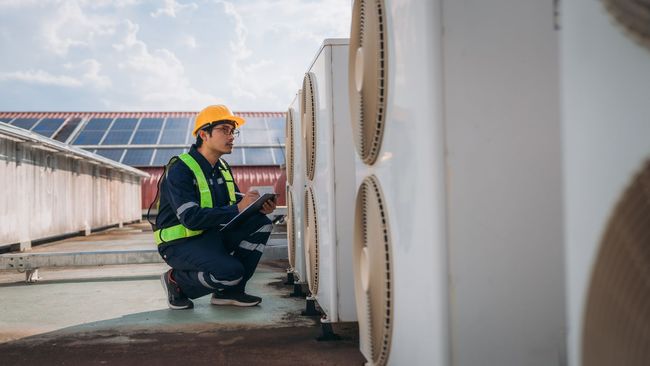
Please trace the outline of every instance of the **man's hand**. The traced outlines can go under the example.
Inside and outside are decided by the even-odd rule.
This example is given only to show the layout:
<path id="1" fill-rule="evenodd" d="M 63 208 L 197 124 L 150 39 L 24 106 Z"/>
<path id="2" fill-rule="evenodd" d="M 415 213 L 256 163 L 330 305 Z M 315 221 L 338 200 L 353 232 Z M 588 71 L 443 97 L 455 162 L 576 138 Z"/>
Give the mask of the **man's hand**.
<path id="1" fill-rule="evenodd" d="M 276 206 L 276 204 L 275 199 L 270 199 L 265 202 L 259 212 L 260 212 L 266 215 L 271 213 L 275 210 Z"/>
<path id="2" fill-rule="evenodd" d="M 251 204 L 255 202 L 259 197 L 259 192 L 255 190 L 246 193 L 242 199 L 237 205 L 239 213 L 240 212 L 241 212 L 247 207 Z"/>

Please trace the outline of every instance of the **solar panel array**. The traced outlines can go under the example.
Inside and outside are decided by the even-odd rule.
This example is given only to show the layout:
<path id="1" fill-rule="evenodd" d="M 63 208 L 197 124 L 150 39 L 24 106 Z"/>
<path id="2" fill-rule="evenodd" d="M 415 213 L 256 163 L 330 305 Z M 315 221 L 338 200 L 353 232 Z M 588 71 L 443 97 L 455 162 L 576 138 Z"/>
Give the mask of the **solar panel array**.
<path id="1" fill-rule="evenodd" d="M 191 132 L 193 125 L 193 116 L 169 116 L 155 117 L 147 116 L 139 117 L 137 113 L 109 114 L 87 117 L 74 116 L 71 112 L 69 117 L 14 117 L 0 116 L 0 122 L 4 122 L 62 142 L 69 143 L 111 159 L 135 167 L 161 166 L 166 164 L 172 156 L 185 152 L 194 141 Z M 284 165 L 285 118 L 276 113 L 258 113 L 259 116 L 244 116 L 246 123 L 240 131 L 240 135 L 237 139 L 232 154 L 223 157 L 232 165 Z"/>

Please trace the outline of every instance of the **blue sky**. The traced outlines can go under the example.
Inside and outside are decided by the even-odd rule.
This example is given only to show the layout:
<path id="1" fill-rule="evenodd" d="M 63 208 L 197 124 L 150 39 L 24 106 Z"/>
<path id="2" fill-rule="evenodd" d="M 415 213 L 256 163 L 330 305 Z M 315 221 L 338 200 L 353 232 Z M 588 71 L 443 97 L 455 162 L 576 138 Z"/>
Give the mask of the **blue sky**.
<path id="1" fill-rule="evenodd" d="M 303 75 L 323 40 L 329 38 L 348 37 L 351 12 L 350 0 L 100 0 L 0 0 L 0 111 L 89 111 L 198 110 L 209 104 L 226 103 L 235 111 L 284 111 L 301 85 Z"/>

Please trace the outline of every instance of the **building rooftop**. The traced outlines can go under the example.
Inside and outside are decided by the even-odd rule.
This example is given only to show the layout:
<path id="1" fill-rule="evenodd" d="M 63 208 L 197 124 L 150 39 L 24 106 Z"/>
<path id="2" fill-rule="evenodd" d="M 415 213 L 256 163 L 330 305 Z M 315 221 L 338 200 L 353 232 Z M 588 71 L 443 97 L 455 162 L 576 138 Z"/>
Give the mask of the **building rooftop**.
<path id="1" fill-rule="evenodd" d="M 73 145 L 124 164 L 136 167 L 163 166 L 173 156 L 186 151 L 193 141 L 191 134 L 194 118 L 198 112 L 179 111 L 171 112 L 148 111 L 150 112 L 0 112 L 0 122 L 4 122 L 61 142 Z M 232 154 L 227 156 L 227 161 L 232 165 L 273 165 L 278 166 L 284 164 L 285 112 L 235 112 L 235 114 L 246 119 L 246 124 L 242 130 Z"/>
<path id="2" fill-rule="evenodd" d="M 343 339 L 332 342 L 319 342 L 315 339 L 321 334 L 318 317 L 301 316 L 301 311 L 305 309 L 305 298 L 289 296 L 293 288 L 284 284 L 288 261 L 265 255 L 249 285 L 250 292 L 264 297 L 260 306 L 249 308 L 221 307 L 210 305 L 208 296 L 195 300 L 195 309 L 174 311 L 167 308 L 159 277 L 168 267 L 163 263 L 77 267 L 43 268 L 39 270 L 41 279 L 35 284 L 26 284 L 24 274 L 8 270 L 0 271 L 0 288 L 3 294 L 3 310 L 0 314 L 0 364 L 89 364 L 138 365 L 145 364 L 168 365 L 182 363 L 202 365 L 249 365 L 262 363 L 266 365 L 307 364 L 332 365 L 362 364 L 363 358 L 358 349 L 358 331 L 355 324 L 337 324 L 334 329 Z M 111 229 L 84 237 L 74 237 L 34 248 L 30 253 L 156 249 L 148 225 L 141 223 Z"/>

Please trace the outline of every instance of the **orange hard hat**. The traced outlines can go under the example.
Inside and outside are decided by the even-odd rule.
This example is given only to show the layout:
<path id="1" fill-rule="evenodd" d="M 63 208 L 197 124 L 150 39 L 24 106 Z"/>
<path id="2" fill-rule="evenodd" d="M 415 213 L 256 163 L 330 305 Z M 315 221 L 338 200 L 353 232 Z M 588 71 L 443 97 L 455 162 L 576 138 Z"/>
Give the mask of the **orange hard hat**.
<path id="1" fill-rule="evenodd" d="M 234 121 L 236 129 L 240 127 L 246 122 L 243 118 L 233 115 L 232 111 L 225 105 L 210 105 L 199 112 L 195 119 L 195 125 L 192 133 L 195 138 L 199 130 L 207 125 L 221 121 Z"/>

